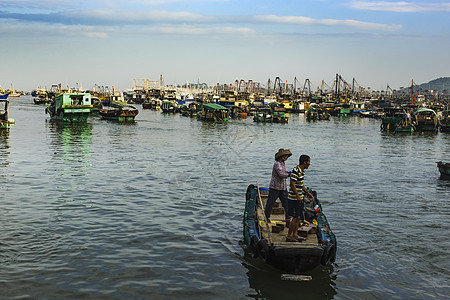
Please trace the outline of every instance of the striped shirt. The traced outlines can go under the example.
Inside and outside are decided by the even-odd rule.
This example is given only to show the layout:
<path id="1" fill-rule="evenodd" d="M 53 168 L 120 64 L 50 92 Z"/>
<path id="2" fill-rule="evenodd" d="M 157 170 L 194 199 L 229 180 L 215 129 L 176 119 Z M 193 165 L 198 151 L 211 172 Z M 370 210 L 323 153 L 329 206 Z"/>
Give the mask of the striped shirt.
<path id="1" fill-rule="evenodd" d="M 298 166 L 294 167 L 292 171 L 290 176 L 290 180 L 295 182 L 295 186 L 299 195 L 300 195 L 301 199 L 303 198 L 303 189 L 302 191 L 303 185 L 305 172 L 301 170 L 299 166 L 297 165 Z M 289 192 L 288 199 L 296 201 L 298 199 L 297 198 L 294 191 L 290 188 Z"/>

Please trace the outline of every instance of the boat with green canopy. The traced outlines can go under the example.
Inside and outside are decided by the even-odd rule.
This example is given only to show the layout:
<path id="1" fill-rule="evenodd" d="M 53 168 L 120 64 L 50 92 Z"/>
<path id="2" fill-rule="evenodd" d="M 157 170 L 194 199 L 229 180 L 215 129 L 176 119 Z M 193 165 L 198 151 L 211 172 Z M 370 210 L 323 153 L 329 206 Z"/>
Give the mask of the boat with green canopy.
<path id="1" fill-rule="evenodd" d="M 87 122 L 89 116 L 91 112 L 93 107 L 92 102 L 92 98 L 90 93 L 81 93 L 77 92 L 73 93 L 69 92 L 62 92 L 64 93 L 57 94 L 51 104 L 46 108 L 45 112 L 49 114 L 51 118 L 57 120 L 65 122 L 77 123 L 82 122 Z"/>
<path id="2" fill-rule="evenodd" d="M 228 121 L 229 119 L 229 110 L 228 108 L 223 106 L 216 103 L 208 103 L 206 104 L 200 105 L 199 110 L 200 108 L 200 112 L 197 116 L 197 118 L 201 120 L 212 121 Z"/>

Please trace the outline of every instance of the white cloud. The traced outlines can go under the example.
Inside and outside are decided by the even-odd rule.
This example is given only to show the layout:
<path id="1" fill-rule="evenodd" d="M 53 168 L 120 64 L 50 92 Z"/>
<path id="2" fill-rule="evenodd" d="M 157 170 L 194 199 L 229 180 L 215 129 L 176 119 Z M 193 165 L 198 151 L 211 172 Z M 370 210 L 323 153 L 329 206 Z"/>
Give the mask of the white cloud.
<path id="1" fill-rule="evenodd" d="M 450 12 L 450 3 L 440 3 L 418 2 L 412 2 L 402 1 L 398 2 L 376 1 L 357 1 L 349 3 L 349 6 L 354 9 L 393 12 L 411 13 L 412 12 Z"/>
<path id="2" fill-rule="evenodd" d="M 402 28 L 402 26 L 397 24 L 391 25 L 376 23 L 351 20 L 325 19 L 315 19 L 307 17 L 297 16 L 287 16 L 265 15 L 260 15 L 253 17 L 256 21 L 273 23 L 286 24 L 309 25 L 341 26 L 348 27 L 352 27 L 362 29 L 367 29 L 371 30 L 373 29 L 391 31 L 397 30 Z"/>
<path id="3" fill-rule="evenodd" d="M 185 26 L 164 26 L 162 27 L 149 27 L 145 29 L 145 32 L 150 33 L 174 34 L 189 35 L 222 35 L 224 34 L 229 35 L 233 35 L 237 34 L 242 35 L 254 34 L 256 31 L 250 28 L 242 27 L 234 28 L 236 27 L 207 27 Z"/>

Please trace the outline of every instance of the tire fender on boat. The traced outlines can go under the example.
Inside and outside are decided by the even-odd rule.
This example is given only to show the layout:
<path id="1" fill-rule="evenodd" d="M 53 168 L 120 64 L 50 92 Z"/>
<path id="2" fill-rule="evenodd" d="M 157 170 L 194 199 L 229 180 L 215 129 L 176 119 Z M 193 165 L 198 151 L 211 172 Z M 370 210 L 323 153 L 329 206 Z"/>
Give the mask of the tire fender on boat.
<path id="1" fill-rule="evenodd" d="M 257 247 L 258 256 L 261 256 L 267 263 L 270 258 L 269 251 L 269 246 L 266 240 L 265 239 L 260 239 L 256 245 Z"/>
<path id="2" fill-rule="evenodd" d="M 333 256 L 334 248 L 335 250 L 334 243 L 331 242 L 327 244 L 324 250 L 321 260 L 321 264 L 324 266 L 326 266 L 331 260 Z"/>
<path id="3" fill-rule="evenodd" d="M 337 243 L 336 239 L 333 239 L 332 242 L 334 247 L 333 248 L 333 249 L 330 261 L 332 263 L 334 263 L 336 259 L 337 247 Z"/>
<path id="4" fill-rule="evenodd" d="M 257 258 L 259 256 L 259 252 L 257 248 L 258 240 L 258 239 L 256 236 L 252 236 L 251 238 L 250 247 L 252 254 L 253 258 Z"/>

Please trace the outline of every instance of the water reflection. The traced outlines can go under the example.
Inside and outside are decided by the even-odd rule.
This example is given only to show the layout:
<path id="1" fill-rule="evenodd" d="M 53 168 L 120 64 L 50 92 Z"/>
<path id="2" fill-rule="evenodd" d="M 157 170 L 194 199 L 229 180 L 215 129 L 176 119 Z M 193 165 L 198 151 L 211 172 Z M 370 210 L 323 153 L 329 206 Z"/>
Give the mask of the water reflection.
<path id="1" fill-rule="evenodd" d="M 49 122 L 48 124 L 51 135 L 51 149 L 53 153 L 53 164 L 60 166 L 61 175 L 73 175 L 72 172 L 79 175 L 82 172 L 88 167 L 92 166 L 91 159 L 92 128 L 92 124 L 88 123 L 73 123 L 73 124 L 58 122 Z"/>
<path id="2" fill-rule="evenodd" d="M 332 265 L 325 268 L 320 267 L 304 274 L 305 275 L 312 276 L 312 280 L 308 281 L 287 281 L 281 280 L 281 273 L 277 270 L 261 262 L 246 256 L 245 261 L 241 264 L 246 268 L 250 287 L 255 291 L 246 295 L 248 298 L 261 299 L 331 299 L 337 294 L 335 281 L 337 280 L 337 272 Z"/>
<path id="3" fill-rule="evenodd" d="M 10 149 L 9 140 L 9 130 L 0 130 L 0 177 L 5 178 L 9 177 L 7 176 L 8 174 L 4 171 L 8 170 L 9 164 L 10 166 L 9 157 L 10 152 L 9 147 Z M 6 184 L 2 184 L 2 189 L 4 185 Z"/>

